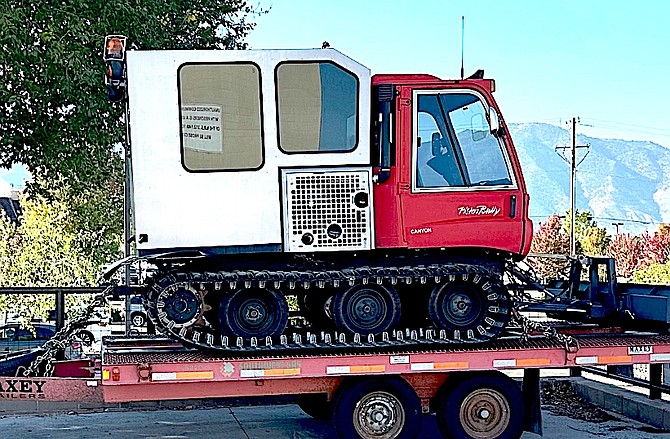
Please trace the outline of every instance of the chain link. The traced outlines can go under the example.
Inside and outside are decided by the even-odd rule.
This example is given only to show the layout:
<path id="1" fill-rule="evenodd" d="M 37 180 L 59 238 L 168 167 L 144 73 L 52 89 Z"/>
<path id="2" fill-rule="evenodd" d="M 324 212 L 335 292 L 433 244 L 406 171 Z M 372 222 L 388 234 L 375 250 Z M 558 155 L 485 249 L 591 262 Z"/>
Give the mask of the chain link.
<path id="1" fill-rule="evenodd" d="M 553 327 L 538 321 L 533 320 L 521 314 L 518 310 L 514 310 L 512 316 L 512 321 L 521 328 L 521 340 L 525 342 L 528 340 L 531 332 L 538 332 L 549 339 L 555 339 L 564 346 L 566 352 L 576 352 L 579 348 L 579 343 L 577 339 L 569 335 L 560 333 Z"/>
<path id="2" fill-rule="evenodd" d="M 57 354 L 70 346 L 73 340 L 78 333 L 87 326 L 90 319 L 94 312 L 95 308 L 102 307 L 107 305 L 107 298 L 111 293 L 115 285 L 110 285 L 92 299 L 85 307 L 77 309 L 72 316 L 63 327 L 54 334 L 51 339 L 47 340 L 42 347 L 45 351 L 40 355 L 24 370 L 17 373 L 25 377 L 34 376 L 40 376 L 40 367 L 44 365 L 41 375 L 47 377 L 52 376 L 54 371 L 54 364 Z"/>

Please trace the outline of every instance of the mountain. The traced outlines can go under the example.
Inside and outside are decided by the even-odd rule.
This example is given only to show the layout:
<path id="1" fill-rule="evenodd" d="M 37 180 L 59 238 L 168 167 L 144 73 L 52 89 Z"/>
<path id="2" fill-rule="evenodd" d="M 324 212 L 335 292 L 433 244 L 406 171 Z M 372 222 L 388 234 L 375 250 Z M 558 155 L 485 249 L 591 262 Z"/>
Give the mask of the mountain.
<path id="1" fill-rule="evenodd" d="M 612 223 L 623 223 L 619 231 L 636 234 L 648 229 L 655 229 L 658 222 L 670 223 L 670 150 L 653 142 L 594 138 L 578 134 L 577 145 L 590 144 L 588 154 L 578 167 L 576 191 L 577 195 L 576 205 L 578 210 L 591 210 L 597 223 L 613 232 L 615 228 Z M 557 152 L 556 147 L 570 145 L 570 136 L 567 130 L 554 125 L 539 123 L 508 124 L 517 150 L 531 197 L 530 214 L 535 222 L 543 221 L 552 214 L 564 215 L 569 207 L 569 166 Z M 2 181 L 8 181 L 20 187 L 29 176 L 23 167 L 17 165 L 10 170 L 0 170 L 0 198 L 3 192 L 11 192 L 11 187 Z M 586 154 L 586 149 L 578 149 L 578 160 Z"/>
<path id="2" fill-rule="evenodd" d="M 595 138 L 578 134 L 577 145 L 591 144 L 589 149 L 578 149 L 577 161 L 584 157 L 577 169 L 576 198 L 577 210 L 591 210 L 599 225 L 612 231 L 616 228 L 612 223 L 619 222 L 623 223 L 619 230 L 628 233 L 639 233 L 649 228 L 655 229 L 655 223 L 670 222 L 670 150 L 653 142 Z M 569 165 L 564 161 L 556 147 L 570 145 L 570 136 L 568 130 L 550 124 L 534 123 L 510 124 L 509 128 L 517 149 L 531 197 L 530 213 L 535 221 L 542 221 L 552 213 L 565 214 L 569 207 Z M 565 151 L 565 157 L 569 160 L 569 151 Z"/>

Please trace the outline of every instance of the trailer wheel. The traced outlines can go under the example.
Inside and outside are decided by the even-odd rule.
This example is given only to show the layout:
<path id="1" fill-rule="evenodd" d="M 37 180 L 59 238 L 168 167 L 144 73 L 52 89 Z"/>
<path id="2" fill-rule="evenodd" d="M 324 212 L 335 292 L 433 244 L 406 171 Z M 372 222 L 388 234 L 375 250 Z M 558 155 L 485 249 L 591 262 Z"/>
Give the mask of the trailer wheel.
<path id="1" fill-rule="evenodd" d="M 483 342 L 494 338 L 501 333 L 509 319 L 510 313 L 509 297 L 506 291 L 493 287 L 481 279 L 475 282 L 467 281 L 448 283 L 439 285 L 433 289 L 428 302 L 428 310 L 431 321 L 438 329 L 445 329 L 449 338 L 457 340 Z M 482 281 L 484 285 L 477 283 Z"/>
<path id="2" fill-rule="evenodd" d="M 330 420 L 332 416 L 332 402 L 327 400 L 327 394 L 305 394 L 297 395 L 295 401 L 298 406 L 308 415 L 317 420 Z"/>
<path id="3" fill-rule="evenodd" d="M 420 428 L 421 414 L 421 406 L 420 401 L 413 388 L 406 382 L 399 378 L 387 378 L 385 379 L 371 379 L 363 380 L 342 388 L 334 403 L 333 410 L 333 419 L 338 436 L 342 438 L 383 439 L 406 439 L 416 437 Z"/>
<path id="4" fill-rule="evenodd" d="M 455 439 L 518 439 L 523 432 L 524 406 L 521 391 L 519 387 L 512 379 L 501 373 L 493 374 L 476 374 L 466 378 L 442 392 L 439 402 L 437 413 L 437 422 L 440 430 L 446 438 Z"/>
<path id="5" fill-rule="evenodd" d="M 140 312 L 136 312 L 131 315 L 131 322 L 133 326 L 144 326 L 146 323 L 146 317 L 144 313 Z"/>
<path id="6" fill-rule="evenodd" d="M 95 342 L 95 338 L 91 332 L 86 330 L 82 330 L 78 332 L 77 332 L 75 336 L 75 338 L 82 342 L 85 346 L 91 346 Z"/>
<path id="7" fill-rule="evenodd" d="M 218 320 L 224 333 L 246 338 L 256 337 L 261 338 L 268 336 L 279 336 L 285 329 L 288 322 L 288 304 L 283 294 L 275 290 L 264 288 L 252 288 L 250 289 L 239 289 L 222 296 L 218 313 Z"/>
<path id="8" fill-rule="evenodd" d="M 351 333 L 358 333 L 363 335 L 376 334 L 392 329 L 398 324 L 400 317 L 400 299 L 396 290 L 379 285 L 355 285 L 347 289 L 339 291 L 334 297 L 332 306 L 335 325 L 339 330 Z"/>

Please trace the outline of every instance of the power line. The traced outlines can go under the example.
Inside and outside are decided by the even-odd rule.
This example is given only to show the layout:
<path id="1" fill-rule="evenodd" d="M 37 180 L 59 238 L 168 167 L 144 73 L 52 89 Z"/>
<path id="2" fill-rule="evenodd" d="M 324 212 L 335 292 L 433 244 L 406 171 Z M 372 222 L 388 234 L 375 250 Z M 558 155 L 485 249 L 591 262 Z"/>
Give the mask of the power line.
<path id="1" fill-rule="evenodd" d="M 601 119 L 593 118 L 583 118 L 588 124 L 592 121 L 605 126 L 609 127 L 613 129 L 617 127 L 622 127 L 619 129 L 627 129 L 641 131 L 648 130 L 649 132 L 662 133 L 666 133 L 666 135 L 670 135 L 670 129 L 666 128 L 639 125 L 621 122 L 611 121 Z"/>

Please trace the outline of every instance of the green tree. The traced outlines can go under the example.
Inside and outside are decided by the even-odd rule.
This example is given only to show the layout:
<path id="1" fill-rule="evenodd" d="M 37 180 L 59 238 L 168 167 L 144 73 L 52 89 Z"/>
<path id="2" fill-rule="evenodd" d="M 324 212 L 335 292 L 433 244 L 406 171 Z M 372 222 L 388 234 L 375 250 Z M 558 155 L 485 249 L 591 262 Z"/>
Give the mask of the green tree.
<path id="1" fill-rule="evenodd" d="M 575 230 L 576 250 L 577 254 L 582 254 L 596 256 L 606 255 L 611 239 L 605 228 L 600 228 L 597 223 L 593 219 L 593 215 L 589 210 L 577 211 L 575 217 Z M 570 221 L 566 220 L 563 224 L 563 232 L 570 235 L 571 226 Z M 570 218 L 570 209 L 566 213 L 566 218 Z"/>
<path id="2" fill-rule="evenodd" d="M 0 285 L 37 287 L 52 286 L 93 286 L 100 268 L 96 253 L 85 253 L 80 246 L 80 235 L 71 222 L 72 212 L 69 203 L 55 199 L 49 200 L 41 196 L 35 196 L 28 198 L 24 196 L 20 199 L 23 213 L 19 225 L 12 223 L 4 214 L 0 215 Z M 0 309 L 13 311 L 30 317 L 46 317 L 48 309 L 54 309 L 53 297 L 38 295 L 0 295 Z"/>
<path id="3" fill-rule="evenodd" d="M 0 285 L 65 286 L 92 283 L 94 270 L 102 263 L 118 256 L 122 233 L 123 165 L 120 150 L 125 132 L 123 105 L 109 104 L 103 78 L 104 65 L 101 59 L 105 35 L 112 33 L 126 34 L 135 46 L 145 49 L 244 49 L 246 36 L 253 29 L 255 16 L 265 11 L 247 4 L 246 0 L 118 0 L 113 2 L 98 0 L 6 0 L 0 10 L 0 130 L 0 167 L 7 167 L 15 163 L 25 164 L 35 179 L 27 192 L 34 198 L 23 201 L 25 212 L 22 224 L 18 227 L 2 221 Z"/>
<path id="4" fill-rule="evenodd" d="M 657 284 L 670 285 L 670 262 L 666 262 L 665 264 L 655 263 L 641 268 L 635 272 L 632 278 L 633 282 L 653 284 Z"/>
<path id="5" fill-rule="evenodd" d="M 110 181 L 122 182 L 119 154 L 114 150 L 124 137 L 123 107 L 108 104 L 103 78 L 102 52 L 105 34 L 122 32 L 135 44 L 143 49 L 245 48 L 244 39 L 254 26 L 253 18 L 263 11 L 248 5 L 245 0 L 196 0 L 187 2 L 178 0 L 57 0 L 6 0 L 0 10 L 0 104 L 3 108 L 0 114 L 0 166 L 7 167 L 15 163 L 23 163 L 39 181 L 66 180 L 75 193 L 85 188 L 107 186 Z"/>

